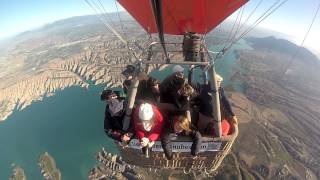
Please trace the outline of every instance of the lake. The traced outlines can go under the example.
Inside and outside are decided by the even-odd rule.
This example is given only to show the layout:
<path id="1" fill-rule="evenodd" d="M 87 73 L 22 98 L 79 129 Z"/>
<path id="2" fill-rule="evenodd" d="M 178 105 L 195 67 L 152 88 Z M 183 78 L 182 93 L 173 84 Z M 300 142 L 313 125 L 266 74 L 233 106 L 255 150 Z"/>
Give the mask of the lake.
<path id="1" fill-rule="evenodd" d="M 104 89 L 100 86 L 90 86 L 88 90 L 78 87 L 72 87 L 57 92 L 54 96 L 46 98 L 40 102 L 35 102 L 24 110 L 15 112 L 6 120 L 0 123 L 0 179 L 8 179 L 12 171 L 11 164 L 16 164 L 22 167 L 25 171 L 28 179 L 42 179 L 37 162 L 39 155 L 46 151 L 53 156 L 56 161 L 57 166 L 61 171 L 63 179 L 87 179 L 89 170 L 97 163 L 94 157 L 95 153 L 99 151 L 102 146 L 106 147 L 110 152 L 117 153 L 117 151 L 111 140 L 104 134 L 103 128 L 103 124 L 105 104 L 100 101 L 100 92 Z"/>

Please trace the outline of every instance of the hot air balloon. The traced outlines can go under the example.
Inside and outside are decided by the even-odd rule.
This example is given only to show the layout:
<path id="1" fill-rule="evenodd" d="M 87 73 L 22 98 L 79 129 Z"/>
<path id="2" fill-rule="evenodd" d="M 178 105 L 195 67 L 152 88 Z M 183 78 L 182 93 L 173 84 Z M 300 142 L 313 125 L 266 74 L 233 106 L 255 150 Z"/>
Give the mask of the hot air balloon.
<path id="1" fill-rule="evenodd" d="M 190 155 L 190 147 L 193 141 L 188 137 L 179 137 L 172 140 L 173 160 L 167 160 L 163 152 L 160 141 L 156 141 L 151 153 L 146 157 L 141 151 L 139 140 L 133 138 L 127 146 L 119 145 L 120 153 L 124 161 L 129 164 L 148 168 L 161 169 L 169 169 L 182 170 L 186 173 L 192 171 L 204 171 L 208 173 L 214 172 L 219 166 L 232 147 L 232 145 L 238 134 L 238 128 L 237 123 L 231 123 L 231 131 L 227 136 L 222 136 L 221 127 L 221 118 L 219 94 L 216 79 L 216 75 L 213 62 L 203 41 L 204 35 L 213 29 L 240 7 L 245 4 L 248 0 L 221 0 L 220 1 L 210 0 L 117 0 L 148 33 L 158 33 L 160 42 L 154 42 L 149 45 L 148 55 L 145 59 L 139 60 L 140 68 L 137 68 L 137 75 L 141 69 L 141 64 L 170 64 L 197 65 L 202 67 L 209 76 L 208 80 L 212 90 L 212 100 L 215 123 L 216 135 L 203 136 L 200 152 L 196 158 Z M 128 103 L 124 120 L 124 131 L 128 126 L 134 105 L 139 79 L 135 76 L 129 90 L 129 94 Z M 165 34 L 182 36 L 184 40 L 180 43 L 165 43 Z M 161 45 L 162 51 L 164 55 L 163 59 L 152 58 L 153 47 Z M 172 51 L 172 44 L 176 47 L 180 47 L 180 50 L 175 50 L 174 53 L 181 53 L 178 57 L 181 60 L 176 62 L 170 52 Z"/>

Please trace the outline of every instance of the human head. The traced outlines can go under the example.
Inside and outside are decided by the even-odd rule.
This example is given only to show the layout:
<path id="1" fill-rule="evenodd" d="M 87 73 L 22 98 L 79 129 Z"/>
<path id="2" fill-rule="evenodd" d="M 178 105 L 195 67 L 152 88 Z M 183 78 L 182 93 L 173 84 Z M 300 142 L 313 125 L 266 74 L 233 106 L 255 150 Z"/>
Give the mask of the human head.
<path id="1" fill-rule="evenodd" d="M 142 121 L 148 121 L 152 120 L 152 119 L 154 115 L 153 109 L 151 104 L 147 103 L 142 103 L 139 108 L 139 119 Z"/>
<path id="2" fill-rule="evenodd" d="M 183 131 L 187 131 L 185 132 L 190 133 L 191 131 L 190 126 L 190 122 L 188 118 L 184 115 L 180 115 L 180 117 L 179 115 L 176 122 L 175 120 L 174 126 L 174 128 L 173 126 L 175 132 L 178 133 L 182 132 Z"/>
<path id="3" fill-rule="evenodd" d="M 173 73 L 177 76 L 183 78 L 184 76 L 184 68 L 183 67 L 179 65 L 175 65 L 173 68 Z"/>
<path id="4" fill-rule="evenodd" d="M 220 87 L 223 80 L 223 78 L 218 74 L 214 75 L 216 76 L 217 86 Z"/>
<path id="5" fill-rule="evenodd" d="M 127 80 L 128 79 L 132 79 L 135 69 L 136 68 L 132 65 L 127 65 L 124 71 L 123 70 L 121 74 L 125 76 Z"/>
<path id="6" fill-rule="evenodd" d="M 101 101 L 105 101 L 107 102 L 111 100 L 111 99 L 115 99 L 117 98 L 117 94 L 110 89 L 106 89 L 108 90 L 103 90 L 100 97 Z"/>
<path id="7" fill-rule="evenodd" d="M 147 85 L 150 87 L 154 88 L 158 88 L 159 84 L 159 82 L 156 78 L 150 77 L 149 78 L 147 81 Z"/>

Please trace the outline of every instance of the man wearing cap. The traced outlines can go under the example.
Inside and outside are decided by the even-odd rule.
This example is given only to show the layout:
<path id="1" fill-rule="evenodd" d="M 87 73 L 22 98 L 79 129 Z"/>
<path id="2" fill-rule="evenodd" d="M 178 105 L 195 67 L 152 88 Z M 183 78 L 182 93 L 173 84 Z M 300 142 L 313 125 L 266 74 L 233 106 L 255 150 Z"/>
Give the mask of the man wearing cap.
<path id="1" fill-rule="evenodd" d="M 172 70 L 174 72 L 172 73 L 176 75 L 174 76 L 177 76 L 181 78 L 184 78 L 184 68 L 180 65 L 175 65 Z"/>
<path id="2" fill-rule="evenodd" d="M 106 134 L 110 137 L 116 140 L 125 142 L 130 140 L 131 135 L 133 134 L 129 132 L 122 132 L 122 125 L 123 127 L 122 121 L 124 114 L 125 110 L 126 102 L 123 98 L 119 97 L 118 93 L 110 89 L 108 89 L 103 91 L 100 98 L 101 100 L 106 102 L 105 116 L 104 123 L 104 129 Z"/>
<path id="3" fill-rule="evenodd" d="M 137 90 L 136 98 L 135 102 L 136 104 L 140 104 L 144 102 L 147 102 L 153 104 L 159 104 L 160 100 L 159 82 L 156 78 L 149 76 L 145 73 L 144 72 L 140 72 L 138 75 L 139 83 Z"/>
<path id="4" fill-rule="evenodd" d="M 146 148 L 147 147 L 151 148 L 156 140 L 159 138 L 162 132 L 163 122 L 163 117 L 157 107 L 148 103 L 142 103 L 141 105 L 136 108 L 133 114 L 133 121 L 136 133 L 136 135 L 140 141 L 142 148 Z"/>
<path id="5" fill-rule="evenodd" d="M 199 103 L 199 119 L 197 125 L 197 126 L 201 133 L 208 134 L 212 134 L 214 130 L 212 125 L 214 116 L 212 100 L 212 93 L 213 93 L 210 86 L 210 83 L 201 85 L 198 83 L 194 83 L 192 82 L 192 78 L 189 78 L 189 82 L 190 82 L 197 85 L 197 88 L 195 88 L 198 92 L 199 95 L 197 99 L 198 99 Z M 230 127 L 229 120 L 232 124 L 233 123 L 237 124 L 238 122 L 237 118 L 233 111 L 229 101 L 226 96 L 223 87 L 221 87 L 221 82 L 222 84 L 223 78 L 218 74 L 216 74 L 217 87 L 218 87 L 220 101 L 220 105 L 222 121 L 222 135 L 226 135 L 229 133 Z"/>
<path id="6" fill-rule="evenodd" d="M 187 93 L 187 96 L 185 96 L 185 92 L 187 92 L 186 90 L 190 91 L 192 94 L 193 90 L 192 87 L 188 85 L 185 81 L 184 76 L 184 69 L 183 67 L 179 65 L 175 65 L 173 68 L 173 73 L 164 79 L 162 83 L 160 85 L 160 102 L 163 103 L 169 103 L 174 104 L 177 108 L 181 109 L 185 109 L 187 105 L 186 104 L 185 100 L 189 93 Z"/>

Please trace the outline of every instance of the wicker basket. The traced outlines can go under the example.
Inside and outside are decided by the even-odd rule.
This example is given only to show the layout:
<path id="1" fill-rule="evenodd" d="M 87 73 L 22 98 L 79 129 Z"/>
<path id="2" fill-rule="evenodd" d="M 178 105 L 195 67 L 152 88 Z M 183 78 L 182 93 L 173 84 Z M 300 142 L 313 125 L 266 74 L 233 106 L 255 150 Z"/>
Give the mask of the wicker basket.
<path id="1" fill-rule="evenodd" d="M 151 152 L 149 158 L 146 158 L 140 149 L 137 149 L 129 147 L 125 147 L 118 145 L 120 153 L 124 161 L 129 164 L 146 168 L 161 169 L 171 169 L 187 171 L 202 171 L 204 170 L 209 173 L 214 173 L 220 165 L 225 157 L 229 152 L 235 140 L 238 135 L 238 124 L 231 124 L 232 130 L 232 134 L 219 138 L 207 137 L 203 137 L 202 144 L 210 142 L 221 143 L 220 148 L 216 151 L 207 151 L 199 153 L 195 159 L 189 152 L 173 152 L 173 160 L 167 160 L 163 152 Z M 177 139 L 171 142 L 189 142 L 192 140 L 188 137 L 180 137 Z"/>

